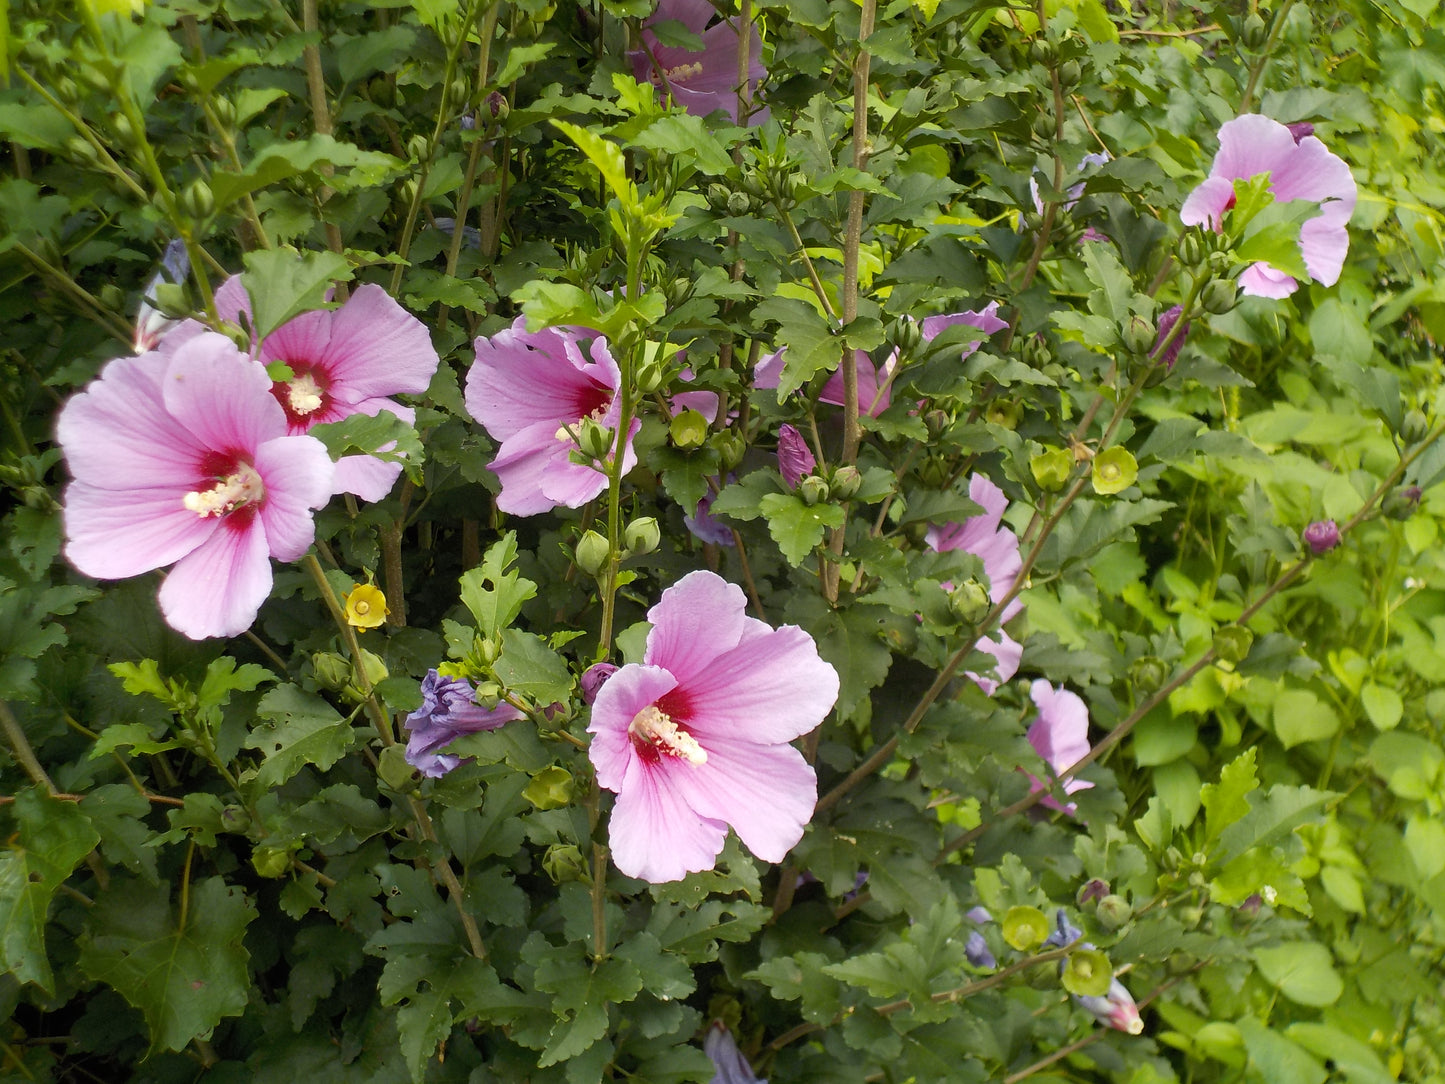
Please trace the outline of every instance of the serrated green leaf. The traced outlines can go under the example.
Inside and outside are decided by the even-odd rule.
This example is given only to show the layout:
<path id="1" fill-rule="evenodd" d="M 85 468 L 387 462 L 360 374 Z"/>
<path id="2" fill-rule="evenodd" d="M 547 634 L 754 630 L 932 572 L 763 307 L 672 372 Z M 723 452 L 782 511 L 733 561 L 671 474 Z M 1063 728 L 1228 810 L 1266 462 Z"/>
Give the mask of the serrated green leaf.
<path id="1" fill-rule="evenodd" d="M 572 677 L 564 659 L 539 636 L 514 629 L 506 629 L 502 634 L 502 650 L 493 667 L 494 675 L 507 691 L 520 693 L 540 704 L 548 704 L 566 701 L 571 695 Z"/>
<path id="2" fill-rule="evenodd" d="M 537 585 L 510 569 L 517 556 L 516 532 L 509 532 L 488 548 L 480 567 L 469 570 L 461 578 L 461 601 L 472 614 L 484 636 L 493 640 L 515 620 L 525 602 L 536 595 Z"/>
<path id="3" fill-rule="evenodd" d="M 0 946 L 3 950 L 4 970 L 21 982 L 32 982 L 51 995 L 56 989 L 45 946 L 44 932 L 50 899 L 72 871 L 101 841 L 89 817 L 73 803 L 54 799 L 34 788 L 16 794 L 12 812 L 19 827 L 17 837 L 0 856 Z"/>
<path id="4" fill-rule="evenodd" d="M 1251 747 L 1221 770 L 1218 784 L 1206 784 L 1201 791 L 1201 802 L 1205 811 L 1206 842 L 1213 844 L 1225 829 L 1245 816 L 1250 811 L 1247 796 L 1257 790 L 1259 784 L 1255 767 L 1256 749 Z"/>
<path id="5" fill-rule="evenodd" d="M 167 886 L 147 887 L 135 882 L 118 883 L 98 899 L 80 943 L 80 967 L 89 978 L 108 984 L 145 1015 L 152 1053 L 184 1049 L 194 1039 L 207 1037 L 222 1018 L 244 1013 L 250 987 L 249 954 L 242 944 L 243 934 L 257 911 L 242 889 L 228 886 L 219 876 L 192 883 L 183 923 L 172 907 Z"/>
<path id="6" fill-rule="evenodd" d="M 605 184 L 626 210 L 635 208 L 638 201 L 636 188 L 628 178 L 626 163 L 622 150 L 619 146 L 590 130 L 568 122 L 554 119 L 551 123 L 572 141 L 598 170 Z"/>
<path id="7" fill-rule="evenodd" d="M 334 282 L 352 279 L 351 267 L 344 257 L 331 251 L 300 252 L 287 246 L 249 252 L 243 256 L 246 269 L 242 274 L 242 282 L 250 298 L 254 335 L 263 338 L 296 315 L 321 306 Z"/>
<path id="8" fill-rule="evenodd" d="M 837 505 L 822 503 L 810 506 L 794 494 L 767 494 L 759 501 L 759 509 L 767 520 L 770 533 L 789 562 L 795 566 L 800 565 L 822 540 L 825 530 L 842 526 L 845 516 L 842 508 Z"/>
<path id="9" fill-rule="evenodd" d="M 257 772 L 256 783 L 267 791 L 282 784 L 308 764 L 322 771 L 328 769 L 359 742 L 358 732 L 325 700 L 288 683 L 272 690 L 262 697 L 256 708 L 257 715 L 271 722 L 256 727 L 247 737 L 243 745 L 260 750 L 264 758 Z"/>
<path id="10" fill-rule="evenodd" d="M 1271 847 L 1291 834 L 1296 828 L 1317 816 L 1323 806 L 1337 796 L 1332 792 L 1316 790 L 1308 786 L 1292 786 L 1277 783 L 1266 792 L 1256 792 L 1250 800 L 1250 812 L 1221 832 L 1218 860 L 1227 861 L 1253 848 Z"/>

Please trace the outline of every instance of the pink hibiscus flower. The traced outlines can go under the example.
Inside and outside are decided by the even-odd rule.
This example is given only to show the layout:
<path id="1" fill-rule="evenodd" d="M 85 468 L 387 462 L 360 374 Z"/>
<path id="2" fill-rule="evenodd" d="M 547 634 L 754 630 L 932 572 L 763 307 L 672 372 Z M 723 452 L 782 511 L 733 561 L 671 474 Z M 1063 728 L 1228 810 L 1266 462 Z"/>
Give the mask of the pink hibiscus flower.
<path id="1" fill-rule="evenodd" d="M 1210 224 L 1216 231 L 1222 228 L 1223 215 L 1235 204 L 1234 181 L 1269 174 L 1269 190 L 1277 201 L 1306 200 L 1320 204 L 1321 212 L 1301 225 L 1299 244 L 1303 260 L 1311 278 L 1329 287 L 1338 280 L 1348 248 L 1347 226 L 1356 202 L 1356 184 L 1347 164 L 1310 133 L 1297 136 L 1287 126 L 1258 114 L 1246 114 L 1223 124 L 1219 132 L 1220 146 L 1207 179 L 1190 194 L 1181 210 L 1181 220 L 1187 225 Z M 1243 293 L 1275 299 L 1289 296 L 1299 287 L 1296 279 L 1261 260 L 1245 270 L 1238 282 Z"/>
<path id="2" fill-rule="evenodd" d="M 810 474 L 815 468 L 816 460 L 799 430 L 790 424 L 784 423 L 779 430 L 777 453 L 779 469 L 785 483 L 790 490 L 795 489 L 804 476 Z"/>
<path id="3" fill-rule="evenodd" d="M 284 362 L 293 371 L 290 379 L 273 383 L 272 393 L 285 412 L 292 434 L 302 434 L 316 424 L 338 421 L 355 414 L 374 415 L 387 410 L 409 424 L 415 421 L 415 410 L 392 399 L 390 395 L 425 393 L 440 362 L 426 327 L 377 285 L 360 285 L 339 309 L 306 312 L 281 325 L 252 348 L 262 363 Z M 371 502 L 385 498 L 403 469 L 402 464 L 364 455 L 343 456 L 336 464 L 334 492 L 349 492 Z M 232 276 L 215 293 L 217 313 L 224 320 L 238 323 L 242 313 L 251 318 L 250 302 L 239 276 Z"/>
<path id="4" fill-rule="evenodd" d="M 503 484 L 496 505 L 503 511 L 520 515 L 540 514 L 557 506 L 578 507 L 598 496 L 607 486 L 607 474 L 591 466 L 572 462 L 581 422 L 589 418 L 613 430 L 621 417 L 620 371 L 604 337 L 582 328 L 546 328 L 537 332 L 526 332 L 524 318 L 519 317 L 510 328 L 475 342 L 476 358 L 466 378 L 465 401 L 470 414 L 502 445 L 490 467 Z M 637 461 L 632 442 L 641 425 L 633 418 L 624 447 L 623 472 L 630 471 Z M 583 356 L 582 341 L 590 337 L 589 358 Z"/>
<path id="5" fill-rule="evenodd" d="M 738 64 L 741 39 L 735 20 L 722 20 L 708 26 L 718 13 L 709 0 L 659 0 L 656 12 L 645 21 L 641 33 L 645 48 L 627 52 L 636 80 L 660 86 L 687 112 L 701 117 L 722 109 L 735 124 L 738 120 Z M 702 39 L 702 52 L 662 44 L 650 27 L 655 24 L 674 20 Z M 767 75 L 760 59 L 761 41 L 756 26 L 749 25 L 749 89 Z M 747 123 L 760 125 L 768 118 L 768 110 L 754 112 Z"/>
<path id="6" fill-rule="evenodd" d="M 984 509 L 982 514 L 968 518 L 965 522 L 930 526 L 926 536 L 927 544 L 938 553 L 962 549 L 980 558 L 989 581 L 990 600 L 997 604 L 1011 588 L 1022 566 L 1018 539 L 1012 530 L 1001 526 L 1001 518 L 1009 505 L 1006 496 L 1000 488 L 983 475 L 975 474 L 970 479 L 969 498 Z M 999 627 L 995 639 L 986 637 L 979 639 L 978 649 L 994 656 L 997 679 L 973 673 L 967 674 L 990 697 L 1001 682 L 1009 680 L 1017 671 L 1022 655 L 1022 646 Z M 1015 599 L 1006 607 L 999 624 L 1009 621 L 1023 609 L 1022 603 Z"/>
<path id="7" fill-rule="evenodd" d="M 815 771 L 789 742 L 817 727 L 835 704 L 840 686 L 836 671 L 820 658 L 811 636 L 795 626 L 772 627 L 746 616 L 743 591 L 709 571 L 695 571 L 668 588 L 647 615 L 651 623 L 643 663 L 623 666 L 598 690 L 588 731 L 594 735 L 589 751 L 599 785 L 617 793 L 610 826 L 610 845 L 619 871 L 657 884 L 713 867 L 730 826 L 755 855 L 769 862 L 780 862 L 801 837 L 816 804 Z"/>
<path id="8" fill-rule="evenodd" d="M 167 623 L 192 639 L 238 635 L 250 626 L 272 587 L 271 557 L 290 562 L 304 555 L 315 537 L 312 510 L 323 506 L 332 494 L 333 465 L 323 445 L 314 438 L 289 434 L 286 414 L 270 393 L 270 378 L 223 336 L 208 332 L 193 336 L 172 350 L 110 361 L 89 388 L 72 398 L 60 414 L 57 432 L 73 478 L 64 495 L 65 554 L 80 572 L 102 579 L 125 578 L 174 564 L 159 592 L 159 603 Z"/>
<path id="9" fill-rule="evenodd" d="M 1089 718 L 1087 707 L 1079 696 L 1061 686 L 1056 690 L 1047 680 L 1039 679 L 1032 682 L 1030 694 L 1039 714 L 1027 732 L 1027 740 L 1061 780 L 1063 792 L 1070 794 L 1094 786 L 1090 782 L 1063 777 L 1062 773 L 1088 753 L 1090 748 L 1088 737 Z M 1065 808 L 1050 796 L 1042 799 L 1044 806 L 1073 814 L 1075 807 L 1071 804 Z M 1048 785 L 1029 772 L 1032 792 L 1044 789 Z"/>

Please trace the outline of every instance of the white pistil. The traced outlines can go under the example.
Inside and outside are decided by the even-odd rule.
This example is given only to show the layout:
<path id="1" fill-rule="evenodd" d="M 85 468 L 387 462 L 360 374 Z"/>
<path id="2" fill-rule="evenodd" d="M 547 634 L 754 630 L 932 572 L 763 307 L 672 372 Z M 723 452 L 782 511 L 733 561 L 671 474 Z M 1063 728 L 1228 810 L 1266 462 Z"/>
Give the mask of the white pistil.
<path id="1" fill-rule="evenodd" d="M 668 83 L 684 83 L 692 77 L 701 73 L 704 68 L 700 61 L 676 66 L 666 71 L 665 75 Z"/>
<path id="2" fill-rule="evenodd" d="M 183 507 L 203 518 L 223 516 L 246 504 L 257 502 L 265 495 L 264 483 L 256 470 L 248 464 L 237 464 L 236 471 L 217 482 L 211 489 L 188 492 L 183 499 Z"/>
<path id="3" fill-rule="evenodd" d="M 654 705 L 650 705 L 637 714 L 628 727 L 629 738 L 649 746 L 661 753 L 684 760 L 693 765 L 701 765 L 707 763 L 707 753 L 691 735 L 680 729 L 674 721 Z"/>
<path id="4" fill-rule="evenodd" d="M 290 380 L 288 387 L 288 402 L 292 411 L 299 416 L 305 416 L 319 409 L 323 404 L 322 389 L 313 376 L 308 373 L 304 373 Z"/>

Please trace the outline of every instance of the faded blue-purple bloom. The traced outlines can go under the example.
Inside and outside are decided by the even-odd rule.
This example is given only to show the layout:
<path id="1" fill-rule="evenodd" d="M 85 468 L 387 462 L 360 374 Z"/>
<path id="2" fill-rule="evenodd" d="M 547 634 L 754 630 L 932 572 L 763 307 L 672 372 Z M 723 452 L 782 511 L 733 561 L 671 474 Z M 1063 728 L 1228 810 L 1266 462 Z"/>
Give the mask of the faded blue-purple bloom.
<path id="1" fill-rule="evenodd" d="M 1045 941 L 1047 945 L 1055 947 L 1065 947 L 1079 940 L 1083 935 L 1083 931 L 1069 922 L 1064 909 L 1059 907 L 1056 912 L 1056 928 Z M 1092 948 L 1091 944 L 1085 942 L 1081 947 Z"/>
<path id="2" fill-rule="evenodd" d="M 693 535 L 705 543 L 730 547 L 735 545 L 732 529 L 709 513 L 715 496 L 710 490 L 699 502 L 692 514 L 684 516 L 684 524 Z"/>
<path id="3" fill-rule="evenodd" d="M 965 956 L 970 964 L 978 968 L 991 970 L 997 967 L 997 962 L 982 934 L 976 930 L 968 934 L 965 945 Z"/>
<path id="4" fill-rule="evenodd" d="M 1182 315 L 1182 307 L 1176 304 L 1164 312 L 1159 318 L 1156 342 L 1152 354 L 1155 361 L 1162 363 L 1171 370 L 1177 359 L 1190 329 L 1190 323 L 1186 321 L 1176 336 L 1165 345 L 1171 333 Z"/>
<path id="5" fill-rule="evenodd" d="M 580 680 L 582 696 L 585 703 L 589 705 L 593 703 L 599 690 L 602 686 L 618 669 L 616 665 L 608 663 L 598 663 L 587 669 L 583 674 Z"/>
<path id="6" fill-rule="evenodd" d="M 975 923 L 980 925 L 984 925 L 994 922 L 991 913 L 984 907 L 980 905 L 972 908 L 965 914 L 966 918 Z"/>
<path id="7" fill-rule="evenodd" d="M 1100 996 L 1074 996 L 1073 1001 L 1092 1014 L 1098 1022 L 1131 1035 L 1138 1035 L 1142 1033 L 1144 1025 L 1133 997 L 1124 985 L 1115 977 L 1106 995 Z"/>
<path id="8" fill-rule="evenodd" d="M 731 1032 L 720 1020 L 715 1020 L 710 1026 L 704 1042 L 704 1051 L 713 1062 L 717 1071 L 710 1084 L 767 1084 L 766 1080 L 761 1080 L 755 1076 L 748 1061 L 740 1051 Z"/>
<path id="9" fill-rule="evenodd" d="M 1315 556 L 1321 555 L 1333 549 L 1339 544 L 1340 534 L 1337 524 L 1332 520 L 1324 520 L 1311 523 L 1303 532 L 1303 539 Z"/>
<path id="10" fill-rule="evenodd" d="M 461 764 L 461 758 L 437 752 L 458 737 L 499 728 L 506 723 L 524 718 L 524 714 L 510 704 L 502 703 L 490 711 L 475 702 L 475 689 L 465 679 L 440 676 L 433 668 L 420 683 L 424 704 L 406 718 L 405 725 L 410 734 L 405 755 L 406 761 L 427 777 L 440 778 Z"/>
<path id="11" fill-rule="evenodd" d="M 183 240 L 175 239 L 169 242 L 163 254 L 161 267 L 148 282 L 143 291 L 142 299 L 137 313 L 133 346 L 134 352 L 139 355 L 154 350 L 165 333 L 181 322 L 162 313 L 153 304 L 157 288 L 164 284 L 182 284 L 190 274 L 189 255 Z"/>

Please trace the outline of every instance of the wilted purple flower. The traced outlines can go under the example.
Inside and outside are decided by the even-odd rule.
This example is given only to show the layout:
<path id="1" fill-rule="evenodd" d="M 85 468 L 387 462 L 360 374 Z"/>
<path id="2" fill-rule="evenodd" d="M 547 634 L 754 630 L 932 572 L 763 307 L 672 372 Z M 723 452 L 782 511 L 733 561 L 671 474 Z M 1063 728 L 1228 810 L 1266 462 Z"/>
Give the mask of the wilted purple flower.
<path id="1" fill-rule="evenodd" d="M 1332 520 L 1323 520 L 1311 523 L 1303 532 L 1303 538 L 1313 554 L 1319 556 L 1333 549 L 1339 544 L 1340 534 L 1337 524 Z"/>
<path id="2" fill-rule="evenodd" d="M 1176 336 L 1165 346 L 1167 340 L 1182 315 L 1182 306 L 1174 305 L 1161 314 L 1158 323 L 1156 342 L 1151 355 L 1156 362 L 1161 362 L 1170 370 L 1174 365 L 1189 333 L 1190 323 L 1186 321 Z"/>
<path id="3" fill-rule="evenodd" d="M 1087 707 L 1079 696 L 1061 686 L 1056 690 L 1047 680 L 1038 679 L 1031 685 L 1031 698 L 1040 713 L 1027 732 L 1028 740 L 1057 777 L 1089 752 L 1088 732 L 1089 720 Z M 1062 788 L 1067 795 L 1093 787 L 1093 783 L 1061 777 Z M 1062 806 L 1050 795 L 1041 800 L 1045 806 L 1073 814 L 1074 805 Z M 1032 790 L 1043 790 L 1047 785 L 1028 772 Z"/>
<path id="4" fill-rule="evenodd" d="M 1085 154 L 1077 167 L 1079 172 L 1083 172 L 1091 166 L 1102 166 L 1111 161 L 1111 156 L 1106 152 Z M 1085 185 L 1083 181 L 1069 187 L 1064 205 L 1064 210 L 1071 210 L 1082 196 Z M 1030 194 L 1035 210 L 1041 214 L 1044 210 L 1044 204 L 1041 197 L 1037 179 L 1031 175 L 1029 182 Z"/>
<path id="5" fill-rule="evenodd" d="M 589 705 L 593 703 L 600 688 L 618 669 L 616 665 L 608 663 L 598 663 L 588 668 L 581 677 L 580 682 L 582 696 L 585 703 Z"/>
<path id="6" fill-rule="evenodd" d="M 1080 892 L 1077 901 L 1080 906 L 1092 901 L 1101 899 L 1109 894 L 1110 887 L 1108 883 L 1095 877 L 1087 883 Z"/>
<path id="7" fill-rule="evenodd" d="M 718 13 L 709 0 L 660 0 L 654 14 L 644 22 L 641 35 L 644 48 L 627 53 L 636 80 L 656 84 L 689 113 L 702 117 L 720 109 L 736 124 L 738 120 L 738 62 L 742 41 L 735 20 L 722 20 L 708 26 Z M 666 21 L 677 21 L 702 40 L 702 51 L 663 45 L 651 28 Z M 756 26 L 748 25 L 749 89 L 767 75 L 760 58 L 761 42 Z M 760 124 L 769 117 L 765 108 L 749 117 L 748 124 Z"/>
<path id="8" fill-rule="evenodd" d="M 1144 1031 L 1144 1025 L 1133 997 L 1119 979 L 1114 978 L 1107 993 L 1102 996 L 1075 996 L 1073 1000 L 1081 1007 L 1092 1014 L 1098 1022 L 1131 1035 L 1139 1035 Z"/>
<path id="9" fill-rule="evenodd" d="M 1303 200 L 1320 204 L 1320 214 L 1302 223 L 1298 244 L 1309 277 L 1329 287 L 1338 280 L 1349 244 L 1347 227 L 1357 199 L 1356 184 L 1348 165 L 1313 135 L 1298 136 L 1283 124 L 1258 114 L 1246 114 L 1225 123 L 1219 131 L 1219 148 L 1207 179 L 1190 194 L 1180 212 L 1184 225 L 1207 224 L 1221 230 L 1224 215 L 1235 203 L 1234 181 L 1268 174 L 1268 190 L 1277 202 Z M 1298 282 L 1288 274 L 1261 260 L 1244 271 L 1238 283 L 1245 294 L 1270 298 L 1286 298 L 1298 288 Z"/>
<path id="10" fill-rule="evenodd" d="M 1007 328 L 1009 323 L 997 316 L 999 302 L 993 301 L 980 310 L 970 310 L 927 317 L 922 320 L 920 326 L 924 343 L 931 342 L 949 327 L 963 325 L 982 331 L 984 335 L 971 339 L 962 349 L 961 360 L 967 359 L 977 348 L 984 338 Z"/>
<path id="11" fill-rule="evenodd" d="M 475 703 L 475 689 L 465 679 L 442 676 L 433 668 L 420 683 L 424 704 L 407 717 L 404 724 L 410 734 L 405 755 L 406 761 L 427 777 L 440 778 L 461 764 L 461 758 L 437 752 L 457 738 L 470 734 L 496 729 L 506 723 L 524 718 L 524 713 L 504 702 L 489 710 Z"/>
<path id="12" fill-rule="evenodd" d="M 1053 947 L 1064 947 L 1072 944 L 1082 938 L 1084 932 L 1070 922 L 1064 908 L 1060 907 L 1056 911 L 1056 916 L 1055 928 L 1045 940 L 1044 944 Z M 1093 948 L 1092 944 L 1084 942 L 1082 947 Z"/>
<path id="13" fill-rule="evenodd" d="M 1002 490 L 985 476 L 976 473 L 970 480 L 969 495 L 971 500 L 983 508 L 982 514 L 971 517 L 963 522 L 930 526 L 926 536 L 927 544 L 938 553 L 962 549 L 980 558 L 989 581 L 990 600 L 996 604 L 1010 591 L 1022 566 L 1018 539 L 1012 530 L 1001 526 L 1001 519 L 1009 504 Z M 977 648 L 995 657 L 997 679 L 971 673 L 967 674 L 991 697 L 1000 682 L 1009 680 L 1017 671 L 1022 655 L 1022 646 L 999 628 L 995 639 L 980 638 Z M 1015 598 L 1001 616 L 1000 625 L 1012 619 L 1023 609 L 1022 603 Z"/>
<path id="14" fill-rule="evenodd" d="M 882 367 L 875 366 L 868 354 L 860 349 L 855 352 L 859 407 L 864 416 L 877 417 L 891 404 L 891 379 L 898 359 L 895 352 Z M 786 347 L 759 360 L 754 370 L 754 387 L 760 389 L 774 389 L 779 386 L 783 370 Z M 846 402 L 841 370 L 836 370 L 826 381 L 819 395 L 820 402 L 841 406 Z"/>
<path id="15" fill-rule="evenodd" d="M 975 930 L 969 932 L 965 944 L 965 955 L 969 963 L 975 967 L 983 969 L 992 969 L 997 967 L 997 961 L 980 931 Z"/>
<path id="16" fill-rule="evenodd" d="M 979 925 L 984 925 L 994 922 L 991 913 L 984 907 L 980 905 L 972 908 L 965 913 L 965 917 L 971 921 Z"/>
<path id="17" fill-rule="evenodd" d="M 731 1032 L 721 1020 L 713 1020 L 704 1041 L 704 1051 L 713 1062 L 717 1071 L 710 1084 L 767 1084 L 767 1080 L 760 1080 L 754 1074 L 748 1061 L 739 1049 Z"/>
<path id="18" fill-rule="evenodd" d="M 183 240 L 177 238 L 168 243 L 162 257 L 162 266 L 149 281 L 144 289 L 136 319 L 133 349 L 137 355 L 155 349 L 163 336 L 182 321 L 168 317 L 154 306 L 156 289 L 164 284 L 182 284 L 190 274 L 189 255 Z"/>
<path id="19" fill-rule="evenodd" d="M 789 489 L 795 489 L 802 478 L 813 471 L 816 461 L 803 436 L 796 427 L 785 423 L 780 427 L 777 452 L 779 468 L 783 478 Z"/>
<path id="20" fill-rule="evenodd" d="M 693 513 L 685 515 L 683 521 L 689 532 L 704 543 L 731 547 L 735 545 L 732 529 L 719 519 L 711 515 L 710 509 L 716 496 L 715 492 L 709 491 L 699 501 Z"/>

